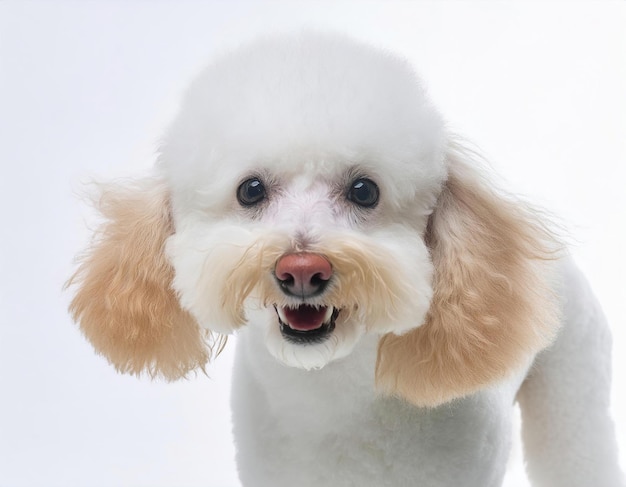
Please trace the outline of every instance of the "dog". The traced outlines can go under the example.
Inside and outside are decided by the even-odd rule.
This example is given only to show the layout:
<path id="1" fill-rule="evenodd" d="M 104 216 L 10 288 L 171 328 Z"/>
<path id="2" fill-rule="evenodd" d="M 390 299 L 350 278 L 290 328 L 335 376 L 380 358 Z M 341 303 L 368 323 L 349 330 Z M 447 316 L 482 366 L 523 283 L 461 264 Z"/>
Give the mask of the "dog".
<path id="1" fill-rule="evenodd" d="M 244 486 L 366 486 L 493 487 L 502 485 L 511 443 L 511 424 L 515 401 L 521 406 L 527 473 L 534 486 L 624 487 L 609 407 L 611 337 L 601 311 L 586 282 L 540 213 L 490 184 L 481 160 L 452 135 L 408 62 L 394 54 L 338 34 L 305 32 L 294 35 L 266 37 L 217 58 L 193 81 L 161 143 L 154 173 L 140 180 L 103 186 L 97 202 L 105 219 L 69 282 L 76 288 L 70 311 L 91 344 L 121 372 L 175 380 L 201 369 L 225 347 L 228 335 L 237 334 L 232 403 L 239 476 Z"/>

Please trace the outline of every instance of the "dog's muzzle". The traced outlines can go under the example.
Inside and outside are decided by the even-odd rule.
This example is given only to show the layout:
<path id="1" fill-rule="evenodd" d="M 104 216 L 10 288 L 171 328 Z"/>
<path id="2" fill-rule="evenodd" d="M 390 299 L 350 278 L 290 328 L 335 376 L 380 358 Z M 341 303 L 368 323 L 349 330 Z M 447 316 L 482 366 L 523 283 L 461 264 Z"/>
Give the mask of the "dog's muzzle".
<path id="1" fill-rule="evenodd" d="M 300 252 L 283 255 L 278 261 L 274 271 L 276 280 L 283 293 L 290 297 L 299 298 L 303 303 L 296 307 L 275 307 L 283 336 L 291 342 L 304 344 L 309 343 L 318 343 L 326 339 L 334 329 L 339 310 L 331 306 L 315 306 L 306 304 L 306 300 L 323 294 L 333 274 L 331 263 L 323 256 L 315 253 Z"/>

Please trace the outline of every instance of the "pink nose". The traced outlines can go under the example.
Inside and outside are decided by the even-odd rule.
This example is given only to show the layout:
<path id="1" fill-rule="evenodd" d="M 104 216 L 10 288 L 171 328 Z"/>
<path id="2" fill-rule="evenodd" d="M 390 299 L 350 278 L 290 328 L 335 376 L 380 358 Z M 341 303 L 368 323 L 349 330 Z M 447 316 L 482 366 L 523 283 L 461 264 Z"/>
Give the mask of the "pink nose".
<path id="1" fill-rule="evenodd" d="M 318 254 L 301 252 L 303 253 L 297 253 L 287 254 L 281 257 L 278 261 L 275 268 L 275 275 L 279 284 L 285 293 L 303 298 L 309 297 L 322 293 L 332 275 L 332 268 L 330 262 L 324 257 Z"/>

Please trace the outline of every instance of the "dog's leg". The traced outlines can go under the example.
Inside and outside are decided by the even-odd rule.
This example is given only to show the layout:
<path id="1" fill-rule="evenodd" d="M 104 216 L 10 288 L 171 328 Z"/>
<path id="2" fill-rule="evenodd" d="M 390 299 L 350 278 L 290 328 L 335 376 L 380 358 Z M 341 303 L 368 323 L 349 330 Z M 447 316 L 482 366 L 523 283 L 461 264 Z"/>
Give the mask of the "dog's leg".
<path id="1" fill-rule="evenodd" d="M 561 293 L 564 300 L 563 327 L 554 345 L 538 357 L 518 396 L 522 411 L 522 430 L 528 473 L 535 487 L 617 487 L 625 485 L 618 463 L 614 426 L 609 414 L 611 374 L 611 337 L 603 314 L 585 279 L 572 263 L 566 262 L 562 267 L 563 284 Z"/>

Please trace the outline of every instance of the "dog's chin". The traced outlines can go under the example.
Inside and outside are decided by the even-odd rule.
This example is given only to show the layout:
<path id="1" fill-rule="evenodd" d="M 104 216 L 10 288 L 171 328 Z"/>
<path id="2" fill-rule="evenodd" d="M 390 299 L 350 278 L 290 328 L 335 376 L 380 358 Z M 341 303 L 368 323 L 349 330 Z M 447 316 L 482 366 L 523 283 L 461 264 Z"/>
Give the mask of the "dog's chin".
<path id="1" fill-rule="evenodd" d="M 266 336 L 266 345 L 270 353 L 284 365 L 309 370 L 322 368 L 331 362 L 349 355 L 364 331 L 360 326 L 342 320 L 341 310 L 330 306 L 321 306 L 301 305 L 294 307 L 286 307 L 274 306 L 273 313 L 265 314 Z"/>

